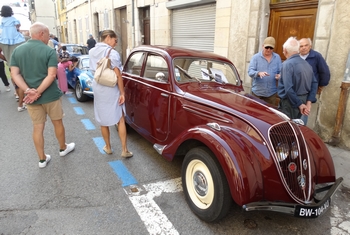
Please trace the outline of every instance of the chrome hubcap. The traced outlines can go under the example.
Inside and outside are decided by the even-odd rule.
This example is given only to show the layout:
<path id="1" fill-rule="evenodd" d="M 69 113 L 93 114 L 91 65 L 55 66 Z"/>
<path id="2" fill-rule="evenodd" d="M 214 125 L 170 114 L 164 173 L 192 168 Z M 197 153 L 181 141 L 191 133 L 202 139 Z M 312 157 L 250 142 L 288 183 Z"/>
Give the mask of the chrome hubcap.
<path id="1" fill-rule="evenodd" d="M 203 173 L 198 171 L 194 173 L 193 178 L 193 183 L 196 191 L 198 195 L 203 196 L 205 196 L 207 194 L 208 190 L 208 184 L 206 179 Z"/>

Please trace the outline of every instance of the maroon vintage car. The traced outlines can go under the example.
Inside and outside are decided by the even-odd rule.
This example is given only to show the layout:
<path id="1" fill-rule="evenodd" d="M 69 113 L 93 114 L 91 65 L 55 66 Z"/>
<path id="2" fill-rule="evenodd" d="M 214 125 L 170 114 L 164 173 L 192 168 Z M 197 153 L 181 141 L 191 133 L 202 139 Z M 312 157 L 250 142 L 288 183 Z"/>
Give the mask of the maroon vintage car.
<path id="1" fill-rule="evenodd" d="M 290 214 L 298 217 L 311 218 L 321 216 L 330 206 L 332 196 L 341 184 L 342 178 L 336 179 L 332 158 L 327 148 L 320 138 L 312 130 L 302 125 L 302 120 L 292 120 L 274 108 L 260 102 L 245 93 L 239 76 L 233 64 L 228 59 L 215 54 L 167 46 L 140 46 L 132 51 L 125 64 L 123 74 L 126 98 L 126 121 L 135 130 L 152 143 L 158 153 L 169 160 L 179 157 L 184 157 L 182 168 L 182 184 L 187 203 L 195 214 L 205 221 L 212 222 L 223 218 L 229 210 L 232 201 L 243 207 L 245 211 L 260 210 L 275 211 Z"/>

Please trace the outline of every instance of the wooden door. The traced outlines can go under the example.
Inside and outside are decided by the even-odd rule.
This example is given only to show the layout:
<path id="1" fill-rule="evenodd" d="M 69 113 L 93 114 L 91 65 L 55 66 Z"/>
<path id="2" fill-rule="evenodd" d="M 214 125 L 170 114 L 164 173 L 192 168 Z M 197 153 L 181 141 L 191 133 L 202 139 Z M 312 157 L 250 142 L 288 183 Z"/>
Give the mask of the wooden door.
<path id="1" fill-rule="evenodd" d="M 143 13 L 143 44 L 146 45 L 150 45 L 151 43 L 150 25 L 150 7 L 148 6 L 149 7 L 145 7 Z"/>
<path id="2" fill-rule="evenodd" d="M 127 35 L 128 27 L 127 14 L 127 10 L 126 8 L 122 8 L 121 10 L 120 8 L 120 14 L 121 32 L 121 40 L 120 44 L 122 48 L 122 56 L 121 54 L 123 64 L 125 63 L 127 58 L 128 38 L 128 33 Z"/>
<path id="3" fill-rule="evenodd" d="M 274 52 L 278 53 L 283 61 L 286 59 L 283 54 L 282 46 L 287 39 L 292 36 L 298 39 L 305 38 L 309 38 L 313 39 L 317 11 L 318 1 L 305 1 L 301 2 L 295 1 L 297 2 L 287 2 L 272 4 L 270 4 L 270 20 L 269 25 L 268 36 L 273 36 L 276 40 L 276 44 Z"/>

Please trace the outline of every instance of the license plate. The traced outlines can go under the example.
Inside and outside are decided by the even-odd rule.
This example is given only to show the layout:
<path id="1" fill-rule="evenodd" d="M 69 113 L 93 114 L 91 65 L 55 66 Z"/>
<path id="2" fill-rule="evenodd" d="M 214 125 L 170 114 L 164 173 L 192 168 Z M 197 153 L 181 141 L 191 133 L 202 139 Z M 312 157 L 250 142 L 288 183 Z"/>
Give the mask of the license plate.
<path id="1" fill-rule="evenodd" d="M 294 216 L 299 217 L 310 218 L 314 218 L 318 217 L 328 210 L 327 209 L 330 207 L 331 200 L 329 197 L 322 205 L 318 206 L 309 206 L 297 205 L 295 208 Z"/>

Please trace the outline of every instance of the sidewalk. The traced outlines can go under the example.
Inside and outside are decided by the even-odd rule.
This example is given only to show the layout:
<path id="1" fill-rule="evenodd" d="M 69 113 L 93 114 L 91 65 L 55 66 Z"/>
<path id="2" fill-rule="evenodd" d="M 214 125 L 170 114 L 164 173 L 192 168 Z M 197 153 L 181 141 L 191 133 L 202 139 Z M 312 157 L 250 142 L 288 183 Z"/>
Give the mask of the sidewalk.
<path id="1" fill-rule="evenodd" d="M 328 145 L 327 146 L 333 158 L 333 160 L 337 178 L 342 177 L 343 177 L 344 180 L 342 185 L 345 187 L 350 189 L 350 151 L 336 147 L 335 147 Z"/>

